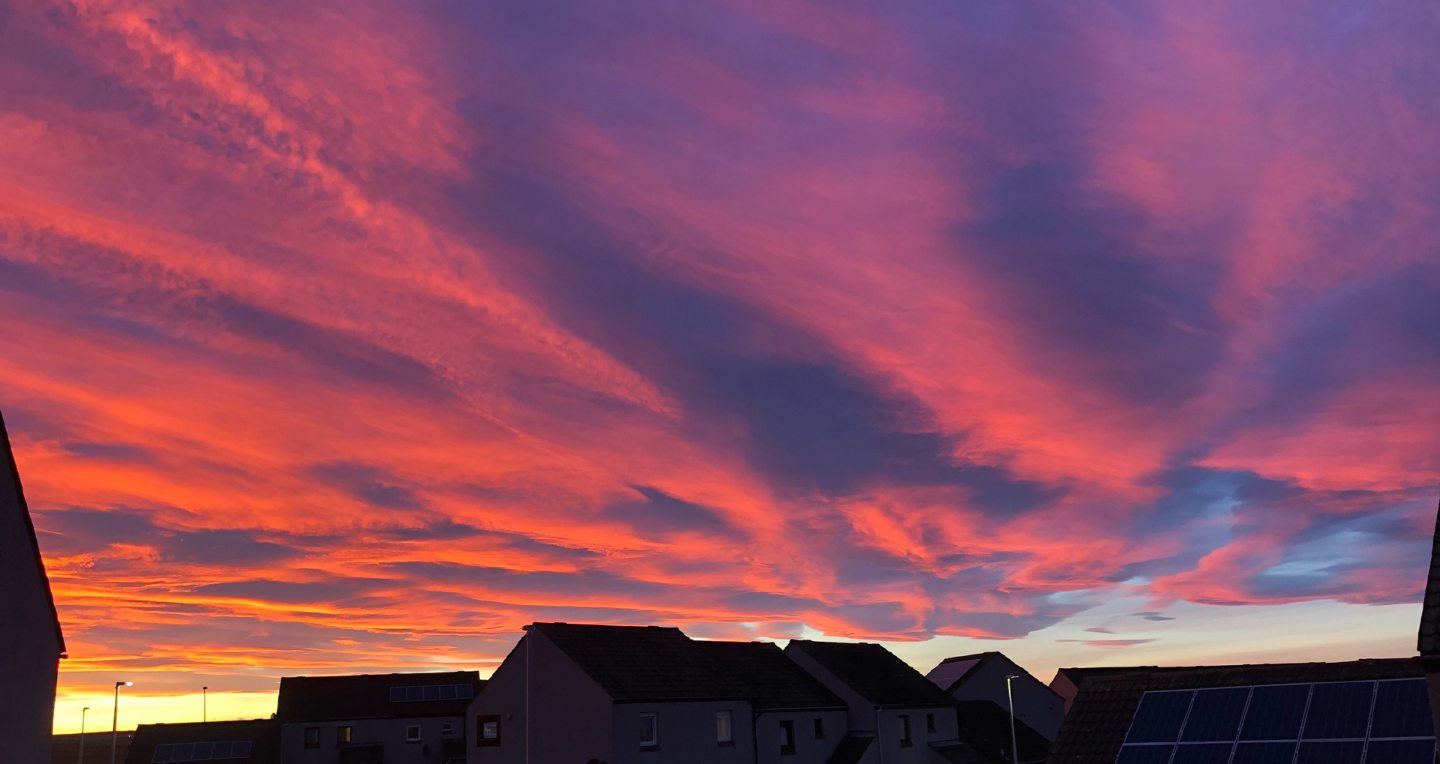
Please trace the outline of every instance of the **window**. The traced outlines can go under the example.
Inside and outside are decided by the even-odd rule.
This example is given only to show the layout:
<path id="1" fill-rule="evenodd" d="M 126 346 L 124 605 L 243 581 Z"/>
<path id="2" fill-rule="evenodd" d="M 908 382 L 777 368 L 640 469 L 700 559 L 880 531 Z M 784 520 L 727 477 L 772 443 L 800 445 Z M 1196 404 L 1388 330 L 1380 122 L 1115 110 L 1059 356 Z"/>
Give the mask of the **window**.
<path id="1" fill-rule="evenodd" d="M 780 753 L 783 755 L 792 755 L 796 753 L 794 734 L 794 722 L 791 720 L 781 720 L 779 723 L 779 731 Z"/>
<path id="2" fill-rule="evenodd" d="M 499 746 L 501 742 L 501 723 L 499 715 L 482 715 L 476 717 L 476 747 L 486 747 Z"/>
<path id="3" fill-rule="evenodd" d="M 825 736 L 824 723 L 823 717 L 816 717 L 813 723 L 814 737 L 818 740 L 824 739 Z"/>
<path id="4" fill-rule="evenodd" d="M 910 719 L 909 715 L 901 715 L 898 717 L 900 725 L 900 745 L 903 747 L 908 747 L 913 745 L 911 730 Z"/>
<path id="5" fill-rule="evenodd" d="M 320 727 L 306 727 L 304 731 L 304 748 L 318 748 L 320 745 Z"/>
<path id="6" fill-rule="evenodd" d="M 639 743 L 642 748 L 657 748 L 659 744 L 658 737 L 658 716 L 654 713 L 640 713 L 639 718 Z"/>
<path id="7" fill-rule="evenodd" d="M 337 745 L 344 745 L 353 742 L 353 727 L 348 725 L 337 727 L 336 731 Z"/>
<path id="8" fill-rule="evenodd" d="M 926 729 L 927 733 L 935 733 L 936 731 L 935 713 L 927 713 L 926 718 Z"/>
<path id="9" fill-rule="evenodd" d="M 449 737 L 454 735 L 455 728 L 453 723 L 448 721 L 442 723 L 441 731 L 443 736 Z"/>
<path id="10" fill-rule="evenodd" d="M 406 742 L 419 742 L 421 739 L 421 726 L 417 724 L 406 725 Z"/>
<path id="11" fill-rule="evenodd" d="M 732 716 L 732 712 L 728 710 L 725 710 L 716 712 L 716 737 L 717 743 L 724 745 L 733 743 Z"/>

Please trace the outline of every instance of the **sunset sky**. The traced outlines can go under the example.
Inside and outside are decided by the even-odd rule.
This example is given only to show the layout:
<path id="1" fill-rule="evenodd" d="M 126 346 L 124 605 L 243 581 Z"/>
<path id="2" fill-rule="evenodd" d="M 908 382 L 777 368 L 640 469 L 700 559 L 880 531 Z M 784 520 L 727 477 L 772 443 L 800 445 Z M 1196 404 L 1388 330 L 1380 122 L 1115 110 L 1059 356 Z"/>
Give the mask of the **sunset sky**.
<path id="1" fill-rule="evenodd" d="M 279 675 L 474 668 L 488 675 L 531 620 L 678 625 L 695 637 L 880 639 L 924 671 L 944 656 L 1000 648 L 1047 681 L 1057 666 L 1346 658 L 1411 654 L 1440 478 L 1440 5 L 1424 2 L 1095 3 L 453 0 L 380 3 L 39 1 L 0 0 L 0 395 L 67 637 L 55 728 L 77 730 L 81 705 L 108 716 L 113 681 L 130 679 L 119 725 L 198 719 L 202 684 L 214 719 L 269 715 Z"/>

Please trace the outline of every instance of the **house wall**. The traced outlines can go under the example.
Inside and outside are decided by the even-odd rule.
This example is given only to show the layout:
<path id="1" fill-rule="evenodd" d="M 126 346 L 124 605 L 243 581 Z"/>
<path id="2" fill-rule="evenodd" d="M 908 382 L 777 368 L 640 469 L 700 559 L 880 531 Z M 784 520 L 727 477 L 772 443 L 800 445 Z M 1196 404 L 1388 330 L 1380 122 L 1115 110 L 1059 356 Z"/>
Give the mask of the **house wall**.
<path id="1" fill-rule="evenodd" d="M 871 746 L 867 760 L 892 764 L 930 764 L 934 759 L 929 745 L 951 743 L 958 741 L 958 722 L 955 709 L 951 707 L 896 709 L 886 708 L 874 711 L 877 728 L 876 743 Z M 909 716 L 912 745 L 904 746 L 901 742 L 901 716 Z M 933 734 L 927 731 L 926 720 L 927 713 L 935 716 L 936 730 Z"/>
<path id="2" fill-rule="evenodd" d="M 632 703 L 618 704 L 614 706 L 613 759 L 614 764 L 732 764 L 755 761 L 754 716 L 748 704 L 742 701 L 718 702 L 652 703 Z M 640 717 L 642 713 L 657 713 L 659 746 L 653 749 L 642 749 L 639 744 Z M 719 745 L 716 739 L 716 713 L 723 710 L 731 711 L 733 745 Z"/>
<path id="3" fill-rule="evenodd" d="M 50 744 L 60 646 L 47 584 L 36 562 L 31 533 L 20 497 L 20 487 L 9 462 L 7 445 L 0 430 L 0 581 L 5 582 L 0 588 L 0 677 L 4 677 L 4 702 L 0 702 L 0 741 L 4 741 L 0 760 L 20 762 L 47 762 L 50 758 Z"/>
<path id="4" fill-rule="evenodd" d="M 384 745 L 384 760 L 386 764 L 444 764 L 444 740 L 462 738 L 465 733 L 465 718 L 459 716 L 345 720 L 285 723 L 281 728 L 281 764 L 339 764 L 342 749 L 337 743 L 338 727 L 352 726 L 352 745 L 379 743 Z M 318 748 L 305 748 L 305 730 L 311 727 L 320 729 L 320 744 Z M 406 733 L 409 725 L 420 725 L 422 739 L 418 742 L 407 742 Z M 447 722 L 452 730 L 448 735 L 443 732 Z"/>
<path id="5" fill-rule="evenodd" d="M 1013 685 L 1016 718 L 1053 742 L 1065 715 L 1065 702 L 1061 697 L 1004 656 L 997 656 L 978 664 L 950 694 L 957 700 L 987 700 L 1008 711 L 1009 707 L 1006 689 L 1006 675 L 1016 675 Z"/>
<path id="6" fill-rule="evenodd" d="M 574 762 L 584 764 L 591 759 L 609 763 L 615 761 L 612 757 L 614 705 L 608 695 L 559 649 L 535 630 L 524 635 L 470 705 L 467 723 L 467 761 L 471 764 L 541 764 L 545 762 Z M 497 715 L 501 717 L 501 745 L 479 746 L 478 716 Z M 528 734 L 526 729 L 527 685 L 530 707 L 536 710 Z"/>
<path id="7" fill-rule="evenodd" d="M 826 711 L 771 711 L 760 714 L 755 721 L 757 745 L 755 761 L 760 764 L 825 764 L 848 731 L 848 714 L 846 710 L 835 709 Z M 780 750 L 780 723 L 784 720 L 794 721 L 796 753 L 792 755 L 781 755 Z M 824 737 L 817 740 L 814 734 L 814 721 L 818 718 L 823 719 Z"/>

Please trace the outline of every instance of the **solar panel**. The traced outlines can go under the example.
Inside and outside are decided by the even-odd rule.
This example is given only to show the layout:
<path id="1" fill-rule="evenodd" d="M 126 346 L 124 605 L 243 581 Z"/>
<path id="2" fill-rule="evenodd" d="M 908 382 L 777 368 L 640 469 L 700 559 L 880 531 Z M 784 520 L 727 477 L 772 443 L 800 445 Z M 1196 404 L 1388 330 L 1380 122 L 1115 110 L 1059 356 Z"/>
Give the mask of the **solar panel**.
<path id="1" fill-rule="evenodd" d="M 1306 718 L 1303 738 L 1312 740 L 1319 739 L 1341 739 L 1366 738 L 1372 702 L 1375 691 L 1375 682 L 1340 682 L 1315 684 Z"/>
<path id="2" fill-rule="evenodd" d="M 1434 738 L 1415 740 L 1371 740 L 1368 746 L 1366 761 L 1372 764 L 1434 764 L 1436 752 Z"/>
<path id="3" fill-rule="evenodd" d="M 1407 679 L 1146 692 L 1141 698 L 1116 764 L 1435 764 L 1435 732 L 1430 715 L 1428 689 L 1423 679 Z"/>
<path id="4" fill-rule="evenodd" d="M 456 685 L 458 699 L 470 699 L 474 697 L 474 690 L 473 686 L 465 684 L 460 685 Z"/>
<path id="5" fill-rule="evenodd" d="M 1363 741 L 1329 742 L 1307 742 L 1301 742 L 1298 757 L 1298 761 L 1304 764 L 1361 764 L 1365 745 Z"/>
<path id="6" fill-rule="evenodd" d="M 1174 746 L 1166 745 L 1125 745 L 1117 759 L 1116 764 L 1168 764 Z"/>
<path id="7" fill-rule="evenodd" d="M 1427 737 L 1435 734 L 1429 710 L 1427 686 L 1425 680 L 1413 680 L 1385 681 L 1378 682 L 1370 737 Z"/>
<path id="8" fill-rule="evenodd" d="M 1292 764 L 1297 744 L 1293 742 L 1281 743 L 1239 743 L 1236 747 L 1231 764 Z"/>
<path id="9" fill-rule="evenodd" d="M 1234 741 L 1251 691 L 1248 687 L 1227 688 L 1199 690 L 1195 695 L 1181 739 L 1183 741 Z"/>
<path id="10" fill-rule="evenodd" d="M 1181 745 L 1176 747 L 1172 764 L 1228 764 L 1232 747 L 1232 743 L 1207 743 L 1205 744 Z"/>
<path id="11" fill-rule="evenodd" d="M 1151 742 L 1173 742 L 1177 740 L 1194 692 L 1190 690 L 1182 691 L 1148 692 L 1143 696 L 1134 717 L 1126 739 L 1126 743 Z"/>
<path id="12" fill-rule="evenodd" d="M 1307 684 L 1294 685 L 1255 686 L 1240 736 L 1240 740 L 1293 740 L 1299 737 L 1300 728 L 1311 686 Z"/>
<path id="13" fill-rule="evenodd" d="M 443 685 L 399 686 L 390 688 L 389 693 L 390 702 L 418 702 L 452 700 L 469 699 L 473 697 L 473 688 L 469 685 Z"/>

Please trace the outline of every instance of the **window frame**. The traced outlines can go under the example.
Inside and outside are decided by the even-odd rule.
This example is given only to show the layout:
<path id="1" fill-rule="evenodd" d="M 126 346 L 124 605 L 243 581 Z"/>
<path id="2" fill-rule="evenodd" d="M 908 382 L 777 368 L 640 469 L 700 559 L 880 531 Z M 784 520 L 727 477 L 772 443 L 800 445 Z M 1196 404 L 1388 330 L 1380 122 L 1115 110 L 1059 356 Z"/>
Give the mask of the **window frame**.
<path id="1" fill-rule="evenodd" d="M 912 733 L 909 714 L 900 714 L 898 717 L 901 727 L 899 743 L 901 747 L 912 747 L 914 743 Z"/>
<path id="2" fill-rule="evenodd" d="M 405 739 L 407 743 L 419 743 L 423 741 L 423 732 L 422 725 L 418 724 L 407 724 L 405 730 Z"/>
<path id="3" fill-rule="evenodd" d="M 927 733 L 932 734 L 936 733 L 937 729 L 936 724 L 936 715 L 932 712 L 926 714 L 926 729 Z"/>
<path id="4" fill-rule="evenodd" d="M 476 747 L 497 747 L 501 745 L 502 735 L 502 725 L 501 716 L 497 714 L 476 715 Z M 494 722 L 495 735 L 491 737 L 485 736 L 485 724 Z"/>
<path id="5" fill-rule="evenodd" d="M 339 747 L 353 742 L 353 725 L 340 725 L 336 727 L 336 746 Z"/>
<path id="6" fill-rule="evenodd" d="M 817 716 L 813 721 L 813 729 L 815 740 L 821 740 L 825 739 L 825 731 L 824 718 Z"/>
<path id="7" fill-rule="evenodd" d="M 641 722 L 639 745 L 640 750 L 654 750 L 660 747 L 659 727 L 659 716 L 657 712 L 641 712 L 638 716 Z M 645 737 L 645 721 L 649 719 L 649 738 Z"/>
<path id="8" fill-rule="evenodd" d="M 734 746 L 733 711 L 728 710 L 717 710 L 715 715 L 716 721 L 716 743 L 720 746 Z M 722 719 L 724 730 L 723 737 L 721 731 L 722 723 Z"/>
<path id="9" fill-rule="evenodd" d="M 797 751 L 794 727 L 794 720 L 790 719 L 783 719 L 779 721 L 779 731 L 780 755 L 794 755 Z"/>
<path id="10" fill-rule="evenodd" d="M 321 747 L 320 739 L 321 731 L 320 726 L 305 726 L 303 733 L 303 746 L 307 749 L 316 749 Z"/>

